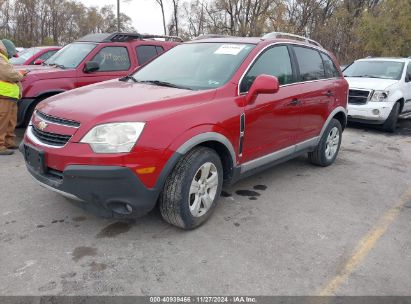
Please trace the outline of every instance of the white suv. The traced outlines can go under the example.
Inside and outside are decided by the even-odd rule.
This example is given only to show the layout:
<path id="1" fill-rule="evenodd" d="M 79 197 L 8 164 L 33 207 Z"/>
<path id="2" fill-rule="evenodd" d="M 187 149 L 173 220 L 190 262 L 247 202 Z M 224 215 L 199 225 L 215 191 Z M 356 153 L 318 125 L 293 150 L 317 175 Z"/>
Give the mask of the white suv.
<path id="1" fill-rule="evenodd" d="M 383 125 L 384 129 L 391 132 L 395 131 L 398 118 L 399 115 L 411 112 L 411 58 L 364 58 L 356 61 L 346 68 L 343 73 L 349 83 L 348 120 L 366 123 Z"/>

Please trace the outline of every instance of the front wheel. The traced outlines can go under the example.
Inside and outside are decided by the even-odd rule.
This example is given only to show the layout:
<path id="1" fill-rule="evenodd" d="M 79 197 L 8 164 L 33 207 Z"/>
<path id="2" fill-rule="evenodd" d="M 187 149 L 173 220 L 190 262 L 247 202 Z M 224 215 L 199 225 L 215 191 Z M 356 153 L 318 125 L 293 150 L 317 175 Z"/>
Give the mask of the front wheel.
<path id="1" fill-rule="evenodd" d="M 168 223 L 187 230 L 196 228 L 208 220 L 216 206 L 216 204 L 221 192 L 223 180 L 223 170 L 220 158 L 214 150 L 204 147 L 199 147 L 192 150 L 188 153 L 179 161 L 166 181 L 164 188 L 160 197 L 159 205 L 162 216 Z"/>
<path id="2" fill-rule="evenodd" d="M 308 155 L 310 162 L 316 165 L 325 167 L 331 165 L 335 160 L 338 154 L 340 148 L 342 137 L 342 130 L 341 123 L 336 119 L 332 119 L 322 136 L 316 148 L 313 152 L 309 152 Z"/>
<path id="3" fill-rule="evenodd" d="M 388 132 L 393 133 L 395 132 L 397 125 L 398 118 L 400 111 L 400 106 L 399 102 L 397 102 L 392 109 L 392 110 L 386 121 L 385 121 L 383 125 L 383 129 Z"/>

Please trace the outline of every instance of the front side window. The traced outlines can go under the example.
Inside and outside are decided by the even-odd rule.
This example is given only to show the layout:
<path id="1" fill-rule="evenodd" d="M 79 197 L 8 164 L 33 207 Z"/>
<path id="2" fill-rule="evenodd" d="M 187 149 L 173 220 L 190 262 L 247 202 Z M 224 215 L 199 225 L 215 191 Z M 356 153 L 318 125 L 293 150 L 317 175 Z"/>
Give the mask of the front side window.
<path id="1" fill-rule="evenodd" d="M 76 68 L 85 58 L 97 45 L 93 43 L 73 43 L 66 46 L 60 50 L 52 56 L 46 61 L 46 64 L 51 65 L 56 65 L 62 68 Z"/>
<path id="2" fill-rule="evenodd" d="M 56 50 L 51 50 L 53 51 L 48 51 L 44 53 L 40 56 L 36 59 L 38 60 L 42 60 L 44 61 L 46 60 L 56 53 L 58 51 Z"/>
<path id="3" fill-rule="evenodd" d="M 293 82 L 293 75 L 291 62 L 287 46 L 276 46 L 271 48 L 266 51 L 261 55 L 259 57 L 252 66 L 250 70 L 246 74 L 243 79 L 240 88 L 240 92 L 243 93 L 248 91 L 257 76 L 264 74 L 273 76 L 277 77 L 281 85 L 288 84 Z"/>
<path id="4" fill-rule="evenodd" d="M 404 67 L 404 62 L 394 61 L 372 60 L 360 60 L 362 61 L 357 61 L 345 69 L 343 73 L 345 77 L 351 77 L 374 78 L 400 80 L 402 76 Z"/>
<path id="5" fill-rule="evenodd" d="M 97 62 L 99 65 L 99 72 L 110 71 L 127 71 L 130 67 L 130 60 L 127 49 L 126 47 L 104 47 L 95 55 L 91 61 Z"/>
<path id="6" fill-rule="evenodd" d="M 173 85 L 177 87 L 185 88 L 195 90 L 204 90 L 218 88 L 228 82 L 255 45 L 251 44 L 197 42 L 179 45 L 173 48 L 144 66 L 133 75 L 136 81 L 143 82 L 159 83 Z"/>
<path id="7" fill-rule="evenodd" d="M 310 81 L 322 79 L 326 78 L 325 75 L 324 65 L 321 57 L 318 51 L 310 48 L 304 47 L 300 47 L 294 46 L 295 53 L 297 58 L 297 60 L 299 67 L 301 81 Z"/>

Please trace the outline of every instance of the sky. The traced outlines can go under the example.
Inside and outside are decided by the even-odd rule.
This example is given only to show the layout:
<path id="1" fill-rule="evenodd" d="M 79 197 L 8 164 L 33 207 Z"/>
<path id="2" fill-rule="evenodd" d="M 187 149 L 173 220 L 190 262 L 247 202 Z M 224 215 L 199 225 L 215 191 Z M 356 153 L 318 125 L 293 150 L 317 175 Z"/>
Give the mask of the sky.
<path id="1" fill-rule="evenodd" d="M 128 15 L 132 19 L 132 23 L 134 27 L 137 31 L 141 33 L 158 34 L 164 34 L 162 22 L 162 18 L 161 11 L 160 7 L 155 0 L 131 0 L 125 2 L 121 0 L 120 8 L 122 12 Z M 117 0 L 78 0 L 87 6 L 94 6 L 101 7 L 107 5 L 112 5 L 116 11 Z M 168 23 L 172 10 L 170 6 L 165 7 L 166 21 Z"/>

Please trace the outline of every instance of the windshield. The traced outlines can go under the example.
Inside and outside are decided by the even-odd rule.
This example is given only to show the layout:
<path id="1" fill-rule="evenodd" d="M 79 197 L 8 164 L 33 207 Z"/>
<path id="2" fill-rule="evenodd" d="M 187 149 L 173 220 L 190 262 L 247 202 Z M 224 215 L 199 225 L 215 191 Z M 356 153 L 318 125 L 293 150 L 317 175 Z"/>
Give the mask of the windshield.
<path id="1" fill-rule="evenodd" d="M 73 43 L 66 46 L 52 56 L 44 63 L 50 65 L 55 65 L 64 68 L 76 68 L 92 50 L 96 47 L 96 44 L 90 43 Z"/>
<path id="2" fill-rule="evenodd" d="M 355 62 L 344 70 L 343 73 L 345 77 L 355 77 L 376 78 L 387 79 L 400 80 L 403 72 L 404 64 L 403 62 L 389 61 L 380 61 L 374 60 L 372 61 L 357 61 Z"/>
<path id="3" fill-rule="evenodd" d="M 36 48 L 28 48 L 17 54 L 20 56 L 18 58 L 14 57 L 10 59 L 10 62 L 13 64 L 23 64 L 30 58 L 40 51 L 40 49 Z"/>
<path id="4" fill-rule="evenodd" d="M 225 84 L 232 76 L 249 53 L 254 47 L 254 45 L 248 44 L 207 43 L 196 43 L 194 44 L 185 44 L 177 46 L 159 57 L 145 66 L 134 74 L 134 80 L 140 82 L 150 82 L 157 85 L 165 85 L 195 90 L 201 90 L 217 88 Z"/>

